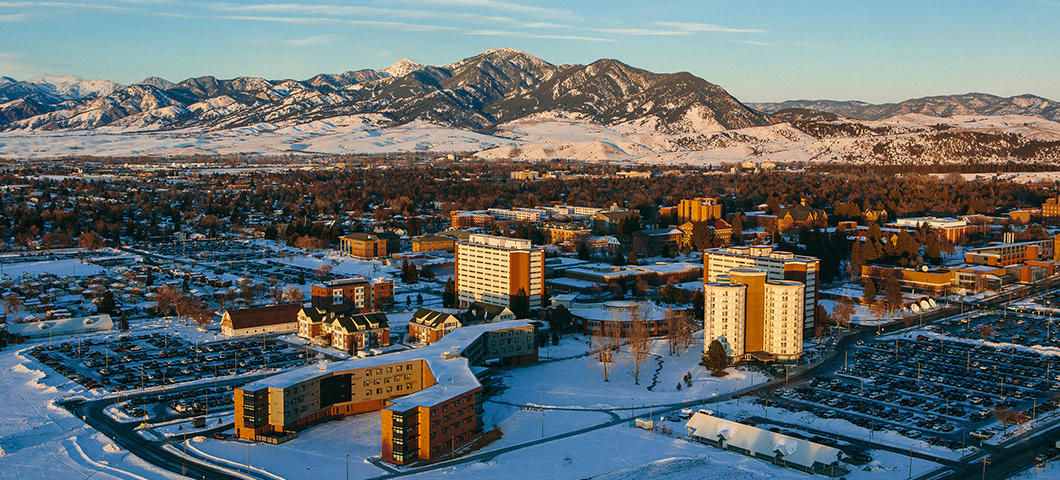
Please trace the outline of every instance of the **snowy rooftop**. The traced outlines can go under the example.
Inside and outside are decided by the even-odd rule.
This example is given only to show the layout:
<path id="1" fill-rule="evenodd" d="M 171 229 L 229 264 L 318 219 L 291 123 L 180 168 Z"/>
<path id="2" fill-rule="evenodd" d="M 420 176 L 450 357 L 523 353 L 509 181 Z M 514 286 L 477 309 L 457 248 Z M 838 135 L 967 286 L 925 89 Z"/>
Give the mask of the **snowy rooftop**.
<path id="1" fill-rule="evenodd" d="M 835 448 L 746 425 L 697 412 L 686 424 L 691 433 L 699 437 L 717 441 L 719 437 L 723 437 L 727 445 L 744 449 L 748 451 L 773 457 L 779 454 L 784 461 L 802 466 L 803 468 L 810 469 L 817 463 L 828 465 L 838 460 L 842 451 Z"/>
<path id="2" fill-rule="evenodd" d="M 242 390 L 252 391 L 267 388 L 283 388 L 313 379 L 329 373 L 337 373 L 356 368 L 371 367 L 422 359 L 426 362 L 437 384 L 410 395 L 392 400 L 396 409 L 400 410 L 422 405 L 434 405 L 443 400 L 471 391 L 480 386 L 466 359 L 459 354 L 486 332 L 522 327 L 533 326 L 526 321 L 506 321 L 458 328 L 428 347 L 363 358 L 354 358 L 338 362 L 324 362 L 303 367 L 245 385 Z"/>
<path id="3" fill-rule="evenodd" d="M 14 323 L 8 324 L 8 331 L 12 334 L 20 334 L 27 338 L 33 338 L 68 335 L 82 333 L 112 330 L 114 326 L 112 319 L 108 314 L 78 318 L 72 318 L 24 323 Z"/>

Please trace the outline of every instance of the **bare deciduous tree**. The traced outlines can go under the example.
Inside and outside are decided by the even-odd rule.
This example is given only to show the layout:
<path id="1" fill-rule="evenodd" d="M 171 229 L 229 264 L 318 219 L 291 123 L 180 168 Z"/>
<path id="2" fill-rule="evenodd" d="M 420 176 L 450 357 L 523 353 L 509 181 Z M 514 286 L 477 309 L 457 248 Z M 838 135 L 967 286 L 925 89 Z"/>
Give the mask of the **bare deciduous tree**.
<path id="1" fill-rule="evenodd" d="M 21 310 L 23 303 L 22 298 L 15 294 L 9 294 L 3 298 L 3 308 L 6 315 L 11 315 L 16 323 L 21 320 Z"/>
<path id="2" fill-rule="evenodd" d="M 172 287 L 168 286 L 163 286 L 156 292 L 155 299 L 155 307 L 159 314 L 164 317 L 168 315 L 169 311 L 175 309 L 177 301 L 183 293 Z"/>
<path id="3" fill-rule="evenodd" d="M 208 327 L 210 323 L 214 320 L 215 314 L 205 303 L 194 302 L 195 304 L 192 308 L 189 314 L 190 318 L 197 324 L 200 330 L 205 331 Z"/>
<path id="4" fill-rule="evenodd" d="M 664 314 L 664 323 L 667 330 L 666 339 L 669 346 L 669 355 L 679 354 L 679 347 L 681 332 L 681 319 L 677 312 L 668 307 Z"/>
<path id="5" fill-rule="evenodd" d="M 300 288 L 296 286 L 292 285 L 288 285 L 282 292 L 282 299 L 287 303 L 301 303 L 304 298 L 304 291 Z"/>
<path id="6" fill-rule="evenodd" d="M 318 281 L 326 281 L 329 277 L 333 269 L 332 265 L 326 264 L 322 264 L 316 268 L 315 271 Z"/>
<path id="7" fill-rule="evenodd" d="M 605 382 L 609 382 L 609 378 L 615 362 L 613 356 L 618 349 L 621 339 L 622 330 L 621 323 L 616 320 L 598 322 L 592 330 L 592 334 L 590 344 L 591 351 L 596 357 L 590 356 L 589 363 L 590 368 L 602 374 Z"/>
<path id="8" fill-rule="evenodd" d="M 849 328 L 851 324 L 854 315 L 856 311 L 853 302 L 847 297 L 843 297 L 839 300 L 838 300 L 833 308 L 832 314 L 832 318 L 835 322 L 837 326 L 844 328 Z"/>
<path id="9" fill-rule="evenodd" d="M 94 232 L 89 231 L 89 232 L 84 233 L 78 237 L 78 246 L 85 249 L 93 251 L 103 247 L 105 242 Z"/>
<path id="10" fill-rule="evenodd" d="M 629 372 L 634 379 L 638 386 L 642 368 L 647 364 L 650 358 L 650 351 L 651 341 L 648 329 L 643 320 L 632 322 L 627 330 L 628 347 L 629 357 L 626 363 Z"/>

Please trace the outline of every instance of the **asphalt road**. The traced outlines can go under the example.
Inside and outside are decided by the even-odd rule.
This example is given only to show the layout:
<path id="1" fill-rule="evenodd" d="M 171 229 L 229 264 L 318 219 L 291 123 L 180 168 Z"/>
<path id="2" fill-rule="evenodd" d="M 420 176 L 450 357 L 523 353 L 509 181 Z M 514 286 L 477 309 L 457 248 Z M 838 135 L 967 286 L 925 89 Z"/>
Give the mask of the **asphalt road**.
<path id="1" fill-rule="evenodd" d="M 138 422 L 122 423 L 116 422 L 104 412 L 107 407 L 120 401 L 119 397 L 91 401 L 73 400 L 59 404 L 94 428 L 110 438 L 122 448 L 136 455 L 145 461 L 163 469 L 192 478 L 227 480 L 245 480 L 246 476 L 235 476 L 220 469 L 199 463 L 191 462 L 176 454 L 162 448 L 164 444 L 173 442 L 151 442 L 135 432 Z M 257 375 L 248 377 L 220 382 L 219 385 L 242 384 L 256 380 L 263 375 Z M 124 395 L 120 398 L 121 402 L 136 397 L 158 394 L 156 391 L 131 395 Z M 224 425 L 195 435 L 208 435 L 231 427 L 231 425 Z M 202 388 L 201 384 L 186 387 L 166 389 L 170 392 Z M 182 417 L 190 417 L 190 414 Z"/>

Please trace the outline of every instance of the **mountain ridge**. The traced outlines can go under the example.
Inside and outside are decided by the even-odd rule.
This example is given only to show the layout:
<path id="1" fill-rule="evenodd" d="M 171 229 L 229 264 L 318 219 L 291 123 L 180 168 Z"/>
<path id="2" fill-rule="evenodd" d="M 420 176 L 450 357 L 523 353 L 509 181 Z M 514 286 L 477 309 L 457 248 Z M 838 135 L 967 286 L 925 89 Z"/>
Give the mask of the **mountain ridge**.
<path id="1" fill-rule="evenodd" d="M 719 86 L 687 73 L 657 74 L 605 58 L 587 65 L 556 65 L 518 50 L 501 47 L 441 66 L 422 65 L 403 58 L 384 69 L 347 71 L 339 74 L 320 74 L 306 80 L 271 80 L 255 77 L 239 77 L 225 80 L 210 76 L 188 78 L 176 84 L 152 76 L 133 86 L 117 86 L 107 93 L 107 85 L 79 80 L 75 77 L 50 77 L 37 84 L 28 81 L 0 84 L 0 130 L 58 131 L 134 125 L 146 130 L 168 130 L 191 127 L 214 129 L 284 121 L 314 121 L 336 116 L 379 113 L 397 125 L 419 120 L 450 127 L 488 132 L 503 123 L 548 111 L 581 116 L 605 124 L 628 123 L 651 126 L 664 133 L 737 128 L 775 123 L 770 117 L 745 106 Z M 201 103 L 224 104 L 224 109 L 207 108 Z M 121 120 L 134 115 L 139 121 Z M 151 114 L 151 108 L 167 109 Z"/>
<path id="2" fill-rule="evenodd" d="M 910 99 L 897 103 L 874 104 L 858 101 L 808 100 L 790 100 L 782 102 L 748 103 L 751 107 L 764 112 L 774 113 L 782 110 L 797 109 L 805 109 L 837 114 L 847 118 L 873 121 L 906 114 L 920 114 L 939 117 L 948 117 L 956 115 L 981 115 L 985 116 L 1018 115 L 1035 116 L 1054 121 L 1060 121 L 1060 103 L 1035 95 L 1025 94 L 1008 97 L 1002 97 L 986 93 L 973 92 L 962 94 L 930 96 Z"/>

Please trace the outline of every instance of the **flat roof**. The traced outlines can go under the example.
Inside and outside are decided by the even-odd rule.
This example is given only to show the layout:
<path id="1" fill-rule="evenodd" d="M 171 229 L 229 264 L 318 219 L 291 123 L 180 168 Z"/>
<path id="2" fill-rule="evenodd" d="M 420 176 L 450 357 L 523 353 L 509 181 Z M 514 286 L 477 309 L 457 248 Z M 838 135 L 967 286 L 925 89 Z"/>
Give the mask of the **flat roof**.
<path id="1" fill-rule="evenodd" d="M 390 400 L 398 410 L 406 410 L 411 407 L 435 405 L 441 401 L 472 391 L 481 386 L 470 367 L 467 359 L 458 355 L 486 332 L 533 326 L 530 322 L 514 320 L 456 328 L 437 342 L 427 347 L 362 358 L 357 358 L 336 362 L 324 362 L 303 367 L 250 383 L 239 388 L 246 391 L 254 391 L 266 388 L 285 388 L 329 374 L 336 374 L 353 369 L 380 366 L 418 360 L 426 362 L 437 384 L 412 394 Z"/>

